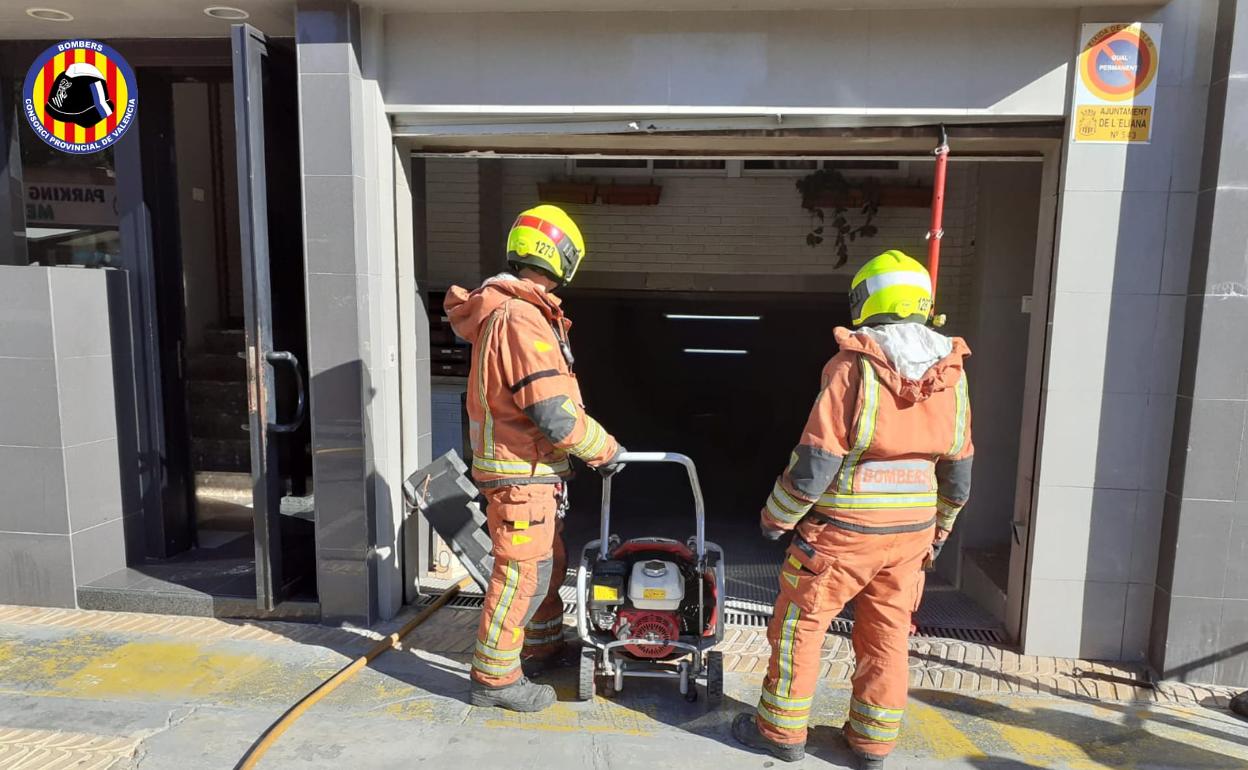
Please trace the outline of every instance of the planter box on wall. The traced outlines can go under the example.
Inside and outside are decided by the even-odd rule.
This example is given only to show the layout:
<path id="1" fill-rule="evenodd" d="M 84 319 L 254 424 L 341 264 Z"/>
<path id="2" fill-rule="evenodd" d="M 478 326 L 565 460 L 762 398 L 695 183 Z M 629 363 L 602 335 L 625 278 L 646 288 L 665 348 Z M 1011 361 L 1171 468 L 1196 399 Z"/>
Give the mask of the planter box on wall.
<path id="1" fill-rule="evenodd" d="M 547 203 L 592 204 L 597 196 L 597 185 L 590 183 L 564 182 L 539 182 L 537 186 L 539 201 Z"/>
<path id="2" fill-rule="evenodd" d="M 890 186 L 879 188 L 879 206 L 884 207 L 927 207 L 931 204 L 932 188 L 919 186 Z M 820 208 L 853 208 L 862 206 L 867 200 L 862 190 L 855 189 L 844 193 L 824 193 L 802 201 L 805 209 Z"/>
<path id="3" fill-rule="evenodd" d="M 614 205 L 655 205 L 659 203 L 661 195 L 661 187 L 653 184 L 643 184 L 617 185 L 613 184 L 600 186 L 598 192 L 602 203 Z"/>

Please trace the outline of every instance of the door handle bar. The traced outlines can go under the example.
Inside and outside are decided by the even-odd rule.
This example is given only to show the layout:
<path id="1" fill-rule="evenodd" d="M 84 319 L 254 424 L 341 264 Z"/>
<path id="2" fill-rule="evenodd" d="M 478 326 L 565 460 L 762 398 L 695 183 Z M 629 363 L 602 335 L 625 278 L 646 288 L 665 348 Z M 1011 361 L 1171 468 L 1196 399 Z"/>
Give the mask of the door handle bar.
<path id="1" fill-rule="evenodd" d="M 283 363 L 288 365 L 294 375 L 297 388 L 297 403 L 294 417 L 291 421 L 284 423 L 270 423 L 269 430 L 281 433 L 290 433 L 298 430 L 304 420 L 306 408 L 306 396 L 304 379 L 296 356 L 288 351 L 270 351 L 265 354 L 265 360 L 272 364 Z"/>

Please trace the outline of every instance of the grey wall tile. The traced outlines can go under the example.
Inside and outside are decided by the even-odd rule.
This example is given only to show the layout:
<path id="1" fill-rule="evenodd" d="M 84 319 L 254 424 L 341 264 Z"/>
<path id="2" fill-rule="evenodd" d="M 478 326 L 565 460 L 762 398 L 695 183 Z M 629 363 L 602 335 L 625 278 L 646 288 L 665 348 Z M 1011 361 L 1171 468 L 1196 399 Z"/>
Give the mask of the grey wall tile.
<path id="1" fill-rule="evenodd" d="M 362 108 L 359 77 L 340 74 L 321 74 L 307 73 L 300 75 L 303 174 L 308 175 L 350 176 L 364 173 L 360 116 Z"/>
<path id="2" fill-rule="evenodd" d="M 1195 14 L 1189 23 L 1182 80 L 1184 84 L 1208 85 L 1213 57 L 1212 53 L 1216 32 L 1218 9 L 1218 2 L 1196 2 L 1192 4 Z"/>
<path id="3" fill-rule="evenodd" d="M 54 356 L 51 309 L 48 286 L 48 274 L 51 268 L 2 265 L 0 269 L 0 357 L 50 358 Z"/>
<path id="4" fill-rule="evenodd" d="M 334 275 L 312 274 L 307 277 L 309 342 L 309 367 L 315 381 L 317 373 L 346 365 L 359 365 L 361 337 L 365 330 L 360 327 L 361 305 L 367 303 L 367 295 L 362 296 L 358 293 L 366 284 L 355 275 Z M 354 400 L 358 403 L 358 393 Z"/>
<path id="5" fill-rule="evenodd" d="M 1218 174 L 1218 186 L 1248 186 L 1248 83 L 1239 78 L 1233 78 L 1226 82 L 1226 96 L 1224 122 L 1222 128 Z"/>
<path id="6" fill-rule="evenodd" d="M 59 359 L 83 356 L 110 355 L 112 346 L 107 281 L 108 273 L 100 270 L 64 269 L 50 271 L 51 302 L 55 339 L 56 354 Z"/>
<path id="7" fill-rule="evenodd" d="M 1175 541 L 1174 572 L 1169 590 L 1174 597 L 1193 596 L 1223 598 L 1226 572 L 1226 562 L 1230 540 L 1232 516 L 1236 507 L 1235 503 L 1185 499 L 1181 503 Z"/>
<path id="8" fill-rule="evenodd" d="M 1045 397 L 1043 435 L 1040 450 L 1040 467 L 1039 482 L 1044 485 L 1056 485 L 1078 487 L 1093 487 L 1096 481 L 1098 450 L 1104 434 L 1088 427 L 1100 425 L 1102 394 L 1059 391 L 1049 391 Z"/>
<path id="9" fill-rule="evenodd" d="M 1156 583 L 1158 570 L 1158 557 L 1161 541 L 1165 496 L 1164 492 L 1152 491 L 1138 493 L 1134 522 L 1131 531 L 1131 555 L 1129 577 L 1130 582 L 1152 584 Z"/>
<path id="10" fill-rule="evenodd" d="M 60 409 L 62 421 L 62 439 L 66 447 L 117 438 L 116 407 L 114 399 L 114 375 L 111 358 L 106 356 L 77 357 L 58 361 L 58 377 L 60 385 Z"/>
<path id="11" fill-rule="evenodd" d="M 1215 78 L 1209 87 L 1204 134 L 1202 143 L 1203 149 L 1201 157 L 1200 190 L 1212 189 L 1218 185 L 1218 171 L 1221 159 L 1222 131 L 1226 116 L 1227 82 L 1224 76 L 1221 80 Z"/>
<path id="12" fill-rule="evenodd" d="M 125 522 L 119 518 L 70 535 L 74 564 L 74 575 L 78 586 L 85 585 L 122 569 L 126 567 L 126 553 Z"/>
<path id="13" fill-rule="evenodd" d="M 1172 0 L 1138 21 L 1154 21 L 1163 24 L 1161 39 L 1156 42 L 1162 54 L 1156 78 L 1158 86 L 1176 86 L 1182 83 L 1188 43 L 1189 27 L 1195 20 L 1195 11 L 1183 0 Z"/>
<path id="14" fill-rule="evenodd" d="M 39 447 L 62 447 L 55 361 L 47 359 L 0 358 L 0 402 L 9 406 L 0 410 L 0 445 Z"/>
<path id="15" fill-rule="evenodd" d="M 21 532 L 51 534 L 67 534 L 69 530 L 62 450 L 54 448 L 11 447 L 0 446 L 0 521 L 0 532 Z"/>
<path id="16" fill-rule="evenodd" d="M 1083 617 L 1079 655 L 1085 659 L 1102 660 L 1121 660 L 1126 612 L 1127 583 L 1089 581 L 1084 586 L 1082 613 Z"/>
<path id="17" fill-rule="evenodd" d="M 1190 275 L 1190 267 L 1196 219 L 1197 195 L 1193 192 L 1172 193 L 1168 204 L 1162 274 L 1160 290 L 1164 294 L 1186 294 Z"/>
<path id="18" fill-rule="evenodd" d="M 1248 600 L 1240 599 L 1224 599 L 1222 605 L 1222 617 L 1219 637 L 1221 648 L 1218 652 L 1222 657 L 1217 664 L 1217 682 L 1228 685 L 1240 687 L 1248 687 Z"/>
<path id="19" fill-rule="evenodd" d="M 371 572 L 368 560 L 363 560 L 353 553 L 344 556 L 333 549 L 318 548 L 317 561 L 317 578 L 318 598 L 321 609 L 321 622 L 325 624 L 341 624 L 370 625 L 376 614 L 374 609 L 377 601 L 373 587 L 375 583 L 370 577 Z"/>
<path id="20" fill-rule="evenodd" d="M 1159 492 L 1165 490 L 1168 479 L 1168 471 L 1171 460 L 1173 432 L 1177 397 L 1173 395 L 1151 394 L 1147 398 L 1144 408 L 1140 415 L 1140 426 L 1144 433 L 1140 450 L 1139 487 L 1144 490 Z"/>
<path id="21" fill-rule="evenodd" d="M 343 0 L 300 0 L 297 4 L 296 29 L 296 41 L 300 44 L 346 43 L 358 49 L 360 45 L 360 17 L 358 4 Z"/>
<path id="22" fill-rule="evenodd" d="M 1093 489 L 1086 487 L 1074 487 L 1043 485 L 1039 491 L 1037 510 L 1032 525 L 1035 531 L 1031 569 L 1032 577 L 1054 580 L 1085 580 L 1088 567 L 1090 538 L 1092 529 Z"/>
<path id="23" fill-rule="evenodd" d="M 1029 655 L 1077 657 L 1080 653 L 1084 615 L 1082 606 L 1084 587 L 1083 581 L 1050 580 L 1032 577 L 1030 586 L 1025 623 L 1024 652 Z"/>
<path id="24" fill-rule="evenodd" d="M 39 606 L 72 608 L 76 606 L 70 539 L 68 535 L 22 534 L 0 533 L 0 603 Z"/>
<path id="25" fill-rule="evenodd" d="M 1152 584 L 1134 584 L 1128 584 L 1125 608 L 1121 660 L 1136 662 L 1147 660 L 1155 594 L 1155 590 Z"/>
<path id="26" fill-rule="evenodd" d="M 363 181 L 353 176 L 309 176 L 304 178 L 305 232 L 305 262 L 308 273 L 355 274 L 356 189 Z"/>
<path id="27" fill-rule="evenodd" d="M 1137 293 L 1157 293 L 1160 282 L 1168 193 L 1160 192 L 1069 191 L 1064 194 L 1056 285 L 1058 291 Z"/>
<path id="28" fill-rule="evenodd" d="M 1165 192 L 1124 192 L 1121 197 L 1122 209 L 1117 221 L 1117 231 L 1109 235 L 1117 240 L 1113 287 L 1114 293 L 1136 293 L 1155 294 L 1159 290 L 1166 218 L 1169 194 Z"/>
<path id="29" fill-rule="evenodd" d="M 1203 274 L 1204 284 L 1191 286 L 1191 293 L 1205 293 L 1230 296 L 1243 295 L 1248 291 L 1248 259 L 1245 255 L 1245 245 L 1248 241 L 1248 219 L 1243 213 L 1248 207 L 1248 188 L 1218 188 L 1213 205 L 1213 217 L 1207 247 L 1197 241 L 1194 247 L 1193 259 L 1198 261 L 1207 256 L 1207 268 Z"/>
<path id="30" fill-rule="evenodd" d="M 1189 297 L 1189 307 L 1199 301 L 1199 328 L 1184 336 L 1189 343 L 1198 340 L 1192 395 L 1197 399 L 1248 399 L 1248 346 L 1245 333 L 1248 328 L 1248 296 L 1210 296 L 1202 298 Z"/>
<path id="31" fill-rule="evenodd" d="M 1113 297 L 1109 294 L 1059 291 L 1054 295 L 1046 388 L 1052 391 L 1099 392 L 1103 390 L 1105 381 L 1109 375 L 1104 364 L 1088 366 L 1089 360 L 1104 362 L 1108 354 L 1111 310 Z"/>
<path id="32" fill-rule="evenodd" d="M 1219 649 L 1221 618 L 1223 599 L 1171 596 L 1169 601 L 1170 611 L 1166 628 L 1164 651 L 1161 667 L 1162 677 L 1195 682 L 1214 682 L 1217 675 L 1216 665 L 1209 660 L 1210 652 Z"/>
<path id="33" fill-rule="evenodd" d="M 70 533 L 97 526 L 103 522 L 121 518 L 125 512 L 122 497 L 118 444 L 115 439 L 69 447 L 65 449 L 65 472 L 68 494 Z"/>
<path id="34" fill-rule="evenodd" d="M 1158 297 L 1157 321 L 1153 334 L 1153 343 L 1149 356 L 1151 360 L 1151 370 L 1147 391 L 1154 394 L 1172 395 L 1177 393 L 1179 370 L 1181 363 L 1187 300 L 1184 295 L 1162 295 Z"/>
<path id="35" fill-rule="evenodd" d="M 1228 541 L 1224 587 L 1224 597 L 1230 599 L 1248 600 L 1248 507 L 1241 504 L 1233 509 L 1230 535 Z M 1243 637 L 1248 641 L 1248 636 Z"/>
<path id="36" fill-rule="evenodd" d="M 300 73 L 347 74 L 359 75 L 359 66 L 354 48 L 348 43 L 327 42 L 323 43 L 307 43 L 301 42 L 297 45 L 298 67 Z"/>
<path id="37" fill-rule="evenodd" d="M 1118 393 L 1106 393 L 1103 397 L 1099 420 L 1092 424 L 1100 432 L 1095 467 L 1095 486 L 1119 489 L 1138 489 L 1141 485 L 1145 443 L 1155 437 L 1157 432 L 1156 415 L 1149 411 L 1149 396 L 1140 394 Z"/>
<path id="38" fill-rule="evenodd" d="M 1231 500 L 1236 496 L 1245 414 L 1245 401 L 1188 400 L 1181 397 L 1177 402 L 1175 427 L 1176 435 L 1175 446 L 1179 448 L 1175 452 L 1171 463 L 1181 463 L 1182 493 L 1184 497 L 1211 500 Z M 1190 410 L 1190 426 L 1185 434 L 1179 432 L 1185 408 Z M 1175 475 L 1172 467 L 1171 480 Z"/>
<path id="39" fill-rule="evenodd" d="M 1090 522 L 1087 555 L 1087 569 L 1083 578 L 1092 581 L 1127 582 L 1130 572 L 1133 546 L 1132 539 L 1122 536 L 1135 525 L 1139 492 L 1113 489 L 1094 489 L 1092 497 L 1092 513 Z"/>
<path id="40" fill-rule="evenodd" d="M 1148 390 L 1155 364 L 1152 353 L 1157 327 L 1158 299 L 1157 295 L 1133 294 L 1115 294 L 1106 298 L 1109 302 L 1109 325 L 1104 366 L 1104 390 L 1111 393 L 1144 393 Z M 1082 362 L 1084 371 L 1097 369 L 1096 365 L 1089 366 L 1086 356 Z M 1174 368 L 1177 357 L 1168 364 Z"/>
<path id="41" fill-rule="evenodd" d="M 1200 177 L 1204 147 L 1205 124 L 1209 95 L 1209 86 L 1188 85 L 1181 88 L 1177 108 L 1178 114 L 1170 118 L 1176 122 L 1176 134 L 1170 180 L 1170 191 L 1194 192 L 1200 189 Z"/>
<path id="42" fill-rule="evenodd" d="M 318 479 L 315 499 L 317 522 L 317 547 L 331 549 L 339 552 L 339 558 L 345 558 L 350 555 L 361 560 L 367 558 L 368 543 L 367 498 L 367 481 L 337 481 L 325 482 Z"/>

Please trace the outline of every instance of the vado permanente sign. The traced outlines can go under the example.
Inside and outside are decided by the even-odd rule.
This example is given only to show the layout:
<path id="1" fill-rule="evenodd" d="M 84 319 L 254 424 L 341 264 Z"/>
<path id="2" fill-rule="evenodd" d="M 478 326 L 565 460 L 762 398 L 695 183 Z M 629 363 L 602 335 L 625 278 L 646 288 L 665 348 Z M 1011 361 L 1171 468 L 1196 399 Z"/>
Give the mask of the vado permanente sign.
<path id="1" fill-rule="evenodd" d="M 1146 143 L 1150 140 L 1157 87 L 1156 78 L 1159 67 L 1162 25 L 1154 23 L 1119 23 L 1115 24 L 1083 24 L 1073 107 L 1073 142 Z"/>

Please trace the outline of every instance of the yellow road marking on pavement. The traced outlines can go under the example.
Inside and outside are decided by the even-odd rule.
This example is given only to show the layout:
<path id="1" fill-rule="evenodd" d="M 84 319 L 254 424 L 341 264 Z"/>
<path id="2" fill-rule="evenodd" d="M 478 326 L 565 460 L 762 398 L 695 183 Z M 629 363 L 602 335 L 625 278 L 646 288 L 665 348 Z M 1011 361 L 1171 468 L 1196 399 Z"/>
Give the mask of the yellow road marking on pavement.
<path id="1" fill-rule="evenodd" d="M 92 659 L 72 674 L 55 683 L 56 690 L 95 698 L 104 695 L 131 696 L 147 694 L 188 694 L 202 696 L 227 692 L 246 686 L 252 677 L 270 665 L 265 659 L 255 656 L 209 651 L 199 645 L 188 643 L 126 643 Z"/>
<path id="2" fill-rule="evenodd" d="M 987 755 L 981 749 L 937 709 L 919 701 L 912 700 L 907 708 L 904 729 L 907 734 L 913 730 L 921 735 L 929 745 L 930 756 L 942 760 L 967 759 L 984 759 Z"/>
<path id="3" fill-rule="evenodd" d="M 78 770 L 104 770 L 134 756 L 140 743 L 138 738 L 113 737 L 76 733 L 0 727 L 0 768 L 38 768 L 42 770 L 59 770 L 64 767 Z"/>
<path id="4" fill-rule="evenodd" d="M 1052 725 L 1046 724 L 1043 716 L 1033 715 L 1036 723 L 1044 726 L 1039 728 L 1026 727 L 1018 724 L 994 723 L 994 728 L 1021 758 L 1042 767 L 1061 767 L 1067 770 L 1098 770 L 1102 768 L 1118 767 L 1122 765 L 1105 765 L 1090 758 L 1086 749 L 1058 734 Z M 1021 712 L 1016 712 L 1010 716 L 1022 716 L 1032 711 L 1028 709 Z"/>

